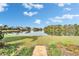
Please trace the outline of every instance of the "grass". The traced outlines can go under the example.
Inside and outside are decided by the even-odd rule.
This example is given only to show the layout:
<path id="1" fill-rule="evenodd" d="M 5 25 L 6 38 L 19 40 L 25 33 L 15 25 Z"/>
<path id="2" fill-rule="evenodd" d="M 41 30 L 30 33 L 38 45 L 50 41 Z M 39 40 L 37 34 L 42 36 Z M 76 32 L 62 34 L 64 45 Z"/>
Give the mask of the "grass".
<path id="1" fill-rule="evenodd" d="M 62 55 L 60 49 L 57 48 L 57 43 L 54 41 L 52 41 L 49 46 L 48 53 L 48 55 L 54 56 L 58 56 Z"/>
<path id="2" fill-rule="evenodd" d="M 62 44 L 62 46 L 66 46 L 73 45 L 79 46 L 78 42 L 79 44 L 79 37 L 77 36 L 53 36 L 52 42 L 50 44 L 50 49 L 48 50 L 49 52 L 49 54 L 51 50 L 51 54 L 48 55 L 58 56 L 62 55 L 61 50 L 56 46 Z M 71 48 L 69 47 L 68 47 L 69 49 Z M 72 47 L 72 49 L 73 49 L 73 48 Z"/>
<path id="3" fill-rule="evenodd" d="M 37 45 L 46 45 L 48 48 L 48 55 L 55 55 L 56 56 L 61 55 L 61 54 L 60 50 L 55 46 L 59 43 L 63 43 L 61 44 L 65 46 L 70 44 L 79 45 L 79 37 L 77 36 L 5 36 L 4 41 L 5 39 L 6 45 L 6 47 L 4 48 L 0 48 L 0 55 L 16 55 L 20 56 L 18 55 L 24 56 L 28 56 L 32 55 L 33 49 L 34 46 Z M 19 49 L 19 53 L 18 51 Z M 22 47 L 24 48 L 21 48 Z"/>
<path id="4" fill-rule="evenodd" d="M 79 45 L 79 36 L 54 36 L 53 38 L 56 43 L 60 42 L 61 43 L 64 45 L 74 44 L 75 45 Z"/>
<path id="5" fill-rule="evenodd" d="M 29 56 L 27 55 L 31 56 L 32 54 L 32 52 L 34 48 L 33 47 L 31 48 L 24 48 L 16 55 L 19 56 L 27 56 L 25 55 Z"/>

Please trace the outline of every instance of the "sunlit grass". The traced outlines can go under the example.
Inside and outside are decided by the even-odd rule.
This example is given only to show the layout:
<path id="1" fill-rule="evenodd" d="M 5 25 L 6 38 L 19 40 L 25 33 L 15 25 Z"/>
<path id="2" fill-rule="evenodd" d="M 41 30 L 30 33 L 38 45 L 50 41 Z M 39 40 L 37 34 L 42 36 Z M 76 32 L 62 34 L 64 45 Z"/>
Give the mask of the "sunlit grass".
<path id="1" fill-rule="evenodd" d="M 2 48 L 0 49 L 0 55 L 32 55 L 33 49 L 32 47 L 35 47 L 36 45 L 46 45 L 48 47 L 47 50 L 49 55 L 61 55 L 61 53 L 60 50 L 56 47 L 57 44 L 60 43 L 65 46 L 70 44 L 79 45 L 79 37 L 78 36 L 11 36 L 12 37 L 9 36 L 4 38 L 4 40 L 6 44 L 6 48 Z M 18 52 L 18 54 L 15 53 L 17 52 L 17 49 L 20 49 L 20 51 Z M 20 47 L 24 47 L 20 49 Z M 26 52 L 26 53 L 23 53 L 23 52 Z M 29 50 L 28 50 L 29 49 Z M 23 50 L 24 50 L 24 51 Z M 23 52 L 22 51 L 23 51 Z"/>

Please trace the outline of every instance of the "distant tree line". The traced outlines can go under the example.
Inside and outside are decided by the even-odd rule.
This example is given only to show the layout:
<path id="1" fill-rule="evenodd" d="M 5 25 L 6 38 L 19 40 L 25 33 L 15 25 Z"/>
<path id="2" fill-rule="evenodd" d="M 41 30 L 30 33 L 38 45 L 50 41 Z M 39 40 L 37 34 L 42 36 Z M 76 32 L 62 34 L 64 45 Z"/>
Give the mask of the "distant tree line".
<path id="1" fill-rule="evenodd" d="M 25 30 L 29 28 L 31 27 L 24 27 L 18 26 L 14 27 L 10 27 L 7 25 L 2 25 L 4 26 L 0 26 L 0 30 Z"/>
<path id="2" fill-rule="evenodd" d="M 45 33 L 49 34 L 50 35 L 54 35 L 61 36 L 65 35 L 63 36 L 79 36 L 79 25 L 75 24 L 74 25 L 68 24 L 70 25 L 51 25 L 44 28 Z"/>
<path id="3" fill-rule="evenodd" d="M 42 28 L 33 28 L 33 31 L 42 31 Z"/>
<path id="4" fill-rule="evenodd" d="M 10 27 L 7 25 L 2 25 L 4 26 L 0 26 L 0 31 L 8 31 L 6 32 L 10 31 L 8 32 L 13 31 L 13 32 L 18 31 L 29 31 L 30 33 L 31 29 L 30 27 L 24 27 L 20 26 L 12 27 L 14 26 Z"/>
<path id="5" fill-rule="evenodd" d="M 0 31 L 9 32 L 17 32 L 26 31 L 30 32 L 31 30 L 36 31 L 42 31 L 42 28 L 35 28 L 31 29 L 31 27 L 26 27 L 28 26 L 24 27 L 20 26 L 12 27 L 14 26 L 11 27 L 7 25 L 4 25 L 0 26 Z"/>

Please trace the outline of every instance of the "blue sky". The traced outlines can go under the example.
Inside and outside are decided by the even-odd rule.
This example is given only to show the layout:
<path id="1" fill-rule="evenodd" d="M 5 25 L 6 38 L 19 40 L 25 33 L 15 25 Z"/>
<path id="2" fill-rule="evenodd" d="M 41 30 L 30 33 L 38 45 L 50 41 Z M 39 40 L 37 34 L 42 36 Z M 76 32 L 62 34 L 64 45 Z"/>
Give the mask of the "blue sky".
<path id="1" fill-rule="evenodd" d="M 73 4 L 75 3 L 70 4 L 72 3 L 7 3 L 9 4 L 5 3 L 7 4 L 0 4 L 0 25 L 7 24 L 5 25 L 12 26 L 23 26 L 38 27 L 44 27 L 50 25 L 54 25 L 59 24 L 63 25 L 64 24 L 79 24 L 79 4 L 77 3 Z"/>

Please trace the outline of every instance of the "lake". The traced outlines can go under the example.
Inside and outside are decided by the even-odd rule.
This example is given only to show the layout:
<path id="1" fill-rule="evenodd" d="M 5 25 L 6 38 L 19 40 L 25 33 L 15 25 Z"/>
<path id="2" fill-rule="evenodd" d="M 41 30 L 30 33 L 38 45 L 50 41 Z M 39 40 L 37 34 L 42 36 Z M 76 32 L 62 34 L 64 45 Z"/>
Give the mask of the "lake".
<path id="1" fill-rule="evenodd" d="M 11 36 L 45 36 L 49 35 L 43 32 L 45 31 L 38 31 L 34 32 L 32 31 L 28 33 L 26 32 L 14 33 L 16 32 L 13 33 L 9 33 L 4 35 Z"/>

